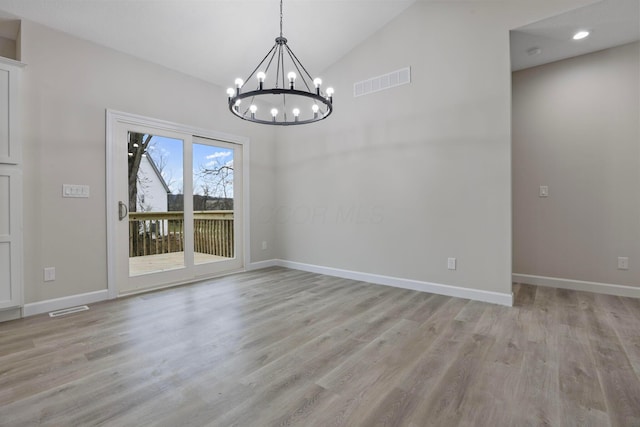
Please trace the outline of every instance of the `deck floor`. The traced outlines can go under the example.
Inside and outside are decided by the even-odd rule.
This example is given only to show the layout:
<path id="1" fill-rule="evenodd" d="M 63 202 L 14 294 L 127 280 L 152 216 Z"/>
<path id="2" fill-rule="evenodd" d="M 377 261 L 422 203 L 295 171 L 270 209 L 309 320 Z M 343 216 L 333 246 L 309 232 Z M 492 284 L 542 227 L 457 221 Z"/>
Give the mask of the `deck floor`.
<path id="1" fill-rule="evenodd" d="M 184 267 L 184 252 L 174 252 L 172 253 L 134 257 L 129 258 L 129 266 L 130 276 L 136 276 L 161 271 L 171 270 Z M 225 257 L 196 252 L 194 254 L 194 261 L 196 265 L 230 259 Z"/>

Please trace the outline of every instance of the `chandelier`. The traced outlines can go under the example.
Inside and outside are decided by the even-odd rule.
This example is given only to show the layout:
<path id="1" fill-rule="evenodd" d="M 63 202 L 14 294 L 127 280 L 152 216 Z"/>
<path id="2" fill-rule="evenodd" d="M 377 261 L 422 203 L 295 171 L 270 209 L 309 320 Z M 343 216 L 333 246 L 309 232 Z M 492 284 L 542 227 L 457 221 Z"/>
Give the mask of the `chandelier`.
<path id="1" fill-rule="evenodd" d="M 313 123 L 327 118 L 333 112 L 333 88 L 322 89 L 322 82 L 320 78 L 313 78 L 287 44 L 287 40 L 282 33 L 283 23 L 282 0 L 280 0 L 280 35 L 275 39 L 275 43 L 262 60 L 245 80 L 239 78 L 235 80 L 235 88 L 227 89 L 229 110 L 240 119 L 262 124 L 286 126 Z M 255 79 L 255 90 L 243 91 L 251 79 Z M 256 101 L 261 101 L 259 109 Z"/>

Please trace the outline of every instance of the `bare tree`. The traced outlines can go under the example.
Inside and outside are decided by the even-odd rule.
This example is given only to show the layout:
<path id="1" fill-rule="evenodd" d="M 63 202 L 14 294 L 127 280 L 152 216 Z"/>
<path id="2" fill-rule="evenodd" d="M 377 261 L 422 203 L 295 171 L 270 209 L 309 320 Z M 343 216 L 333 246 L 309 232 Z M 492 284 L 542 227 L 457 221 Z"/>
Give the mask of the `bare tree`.
<path id="1" fill-rule="evenodd" d="M 148 135 L 131 132 L 129 134 L 128 151 L 129 155 L 128 160 L 128 179 L 129 211 L 134 213 L 137 209 L 138 193 L 138 173 L 142 157 L 147 151 L 152 140 L 153 135 Z"/>
<path id="2" fill-rule="evenodd" d="M 214 198 L 218 199 L 217 203 L 218 209 L 233 209 L 233 205 L 231 200 L 233 197 L 233 176 L 234 170 L 233 165 L 233 161 L 224 163 L 216 158 L 215 162 L 199 166 L 198 176 L 201 180 L 200 187 L 201 188 L 204 207 L 206 209 L 207 200 Z"/>
<path id="3" fill-rule="evenodd" d="M 168 160 L 168 155 L 166 150 L 160 149 L 156 149 L 157 147 L 155 144 L 157 140 L 152 140 L 149 145 L 147 155 L 151 157 L 162 178 L 168 187 L 172 188 L 176 181 L 173 175 L 173 170 L 167 170 Z"/>
<path id="4" fill-rule="evenodd" d="M 214 164 L 207 167 L 200 165 L 198 174 L 203 180 L 201 187 L 207 196 L 211 196 L 227 198 L 230 196 L 233 190 L 233 171 L 234 171 L 232 163 L 221 163 L 218 159 Z"/>

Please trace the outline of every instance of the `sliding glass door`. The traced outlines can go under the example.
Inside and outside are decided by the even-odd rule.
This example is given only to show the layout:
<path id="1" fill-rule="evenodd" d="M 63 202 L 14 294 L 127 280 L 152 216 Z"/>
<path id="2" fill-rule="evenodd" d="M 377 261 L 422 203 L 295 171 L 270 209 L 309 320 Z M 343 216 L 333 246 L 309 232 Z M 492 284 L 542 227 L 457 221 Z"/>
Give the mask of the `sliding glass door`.
<path id="1" fill-rule="evenodd" d="M 192 281 L 222 273 L 241 269 L 243 265 L 242 188 L 242 145 L 200 137 L 181 132 L 130 123 L 119 123 L 114 129 L 114 143 L 111 148 L 116 169 L 111 184 L 117 199 L 117 214 L 115 246 L 117 293 L 121 295 Z"/>

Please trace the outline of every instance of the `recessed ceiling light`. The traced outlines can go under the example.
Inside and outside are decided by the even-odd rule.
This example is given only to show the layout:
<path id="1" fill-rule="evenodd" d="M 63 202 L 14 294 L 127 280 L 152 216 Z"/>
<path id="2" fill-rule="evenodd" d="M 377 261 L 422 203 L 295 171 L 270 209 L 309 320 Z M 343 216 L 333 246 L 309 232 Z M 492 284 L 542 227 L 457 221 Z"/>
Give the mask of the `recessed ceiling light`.
<path id="1" fill-rule="evenodd" d="M 573 40 L 580 40 L 585 38 L 589 36 L 589 31 L 579 31 L 573 35 Z"/>

